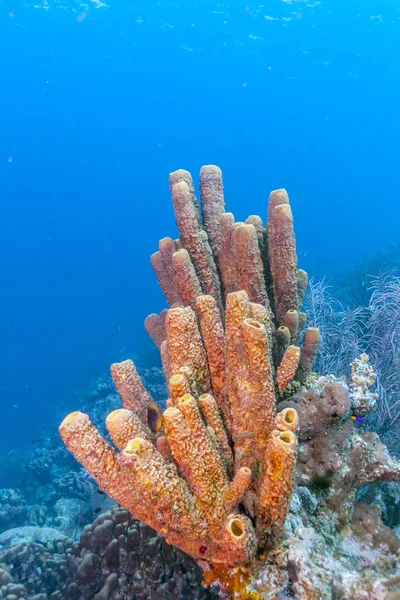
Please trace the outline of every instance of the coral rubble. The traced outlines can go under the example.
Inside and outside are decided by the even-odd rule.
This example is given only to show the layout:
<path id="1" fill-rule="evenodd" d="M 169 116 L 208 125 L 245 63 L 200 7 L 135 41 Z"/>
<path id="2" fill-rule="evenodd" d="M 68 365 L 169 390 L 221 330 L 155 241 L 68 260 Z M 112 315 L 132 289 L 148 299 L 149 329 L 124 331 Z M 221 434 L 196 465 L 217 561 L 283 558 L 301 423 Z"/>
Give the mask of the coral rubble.
<path id="1" fill-rule="evenodd" d="M 59 429 L 65 444 L 109 496 L 144 523 L 156 530 L 169 542 L 192 556 L 204 569 L 207 581 L 217 581 L 237 598 L 273 598 L 296 597 L 300 599 L 343 598 L 358 582 L 352 562 L 341 550 L 343 539 L 369 528 L 356 511 L 355 492 L 360 484 L 400 479 L 400 464 L 392 460 L 375 435 L 358 431 L 354 420 L 373 408 L 375 398 L 369 389 L 375 380 L 366 355 L 354 362 L 349 383 L 330 376 L 318 377 L 311 372 L 320 340 L 319 330 L 311 327 L 299 334 L 307 316 L 300 312 L 308 275 L 298 268 L 291 206 L 285 189 L 270 193 L 266 228 L 259 217 L 252 215 L 243 223 L 235 223 L 233 215 L 225 212 L 221 171 L 216 166 L 205 166 L 200 173 L 201 218 L 190 173 L 181 170 L 170 175 L 170 188 L 180 239 L 164 238 L 150 260 L 170 309 L 146 318 L 146 328 L 160 350 L 169 397 L 163 414 L 145 388 L 131 360 L 112 365 L 111 372 L 124 408 L 112 412 L 105 421 L 113 446 L 94 428 L 87 415 L 76 411 L 65 418 Z M 398 557 L 359 576 L 364 589 L 383 587 L 389 599 L 398 574 Z M 304 492 L 296 492 L 296 477 L 299 491 L 311 485 L 309 500 L 316 505 L 312 518 L 302 509 L 296 519 L 301 532 L 288 530 L 294 499 Z M 316 557 L 324 554 L 332 560 L 309 574 Z M 383 530 L 376 524 L 377 535 L 361 535 L 376 546 Z M 394 554 L 398 550 L 392 540 L 387 546 Z M 352 519 L 359 519 L 351 531 Z"/>

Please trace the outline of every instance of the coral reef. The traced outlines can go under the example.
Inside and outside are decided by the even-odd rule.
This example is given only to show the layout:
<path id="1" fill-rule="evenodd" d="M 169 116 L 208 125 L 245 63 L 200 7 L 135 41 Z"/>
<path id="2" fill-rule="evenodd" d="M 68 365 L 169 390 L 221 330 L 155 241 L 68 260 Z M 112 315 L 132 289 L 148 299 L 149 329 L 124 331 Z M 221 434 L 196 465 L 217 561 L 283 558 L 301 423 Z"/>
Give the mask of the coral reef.
<path id="1" fill-rule="evenodd" d="M 11 600 L 22 598 L 29 600 L 57 600 L 66 599 L 80 600 L 118 598 L 122 600 L 151 598 L 155 600 L 212 600 L 218 597 L 217 592 L 201 588 L 201 571 L 191 559 L 165 542 L 162 537 L 146 526 L 136 521 L 123 509 L 115 508 L 99 516 L 94 523 L 85 527 L 79 543 L 72 543 L 56 533 L 52 538 L 47 535 L 47 544 L 37 542 L 45 539 L 45 532 L 38 528 L 28 528 L 38 530 L 14 545 L 0 551 L 0 598 Z"/>
<path id="2" fill-rule="evenodd" d="M 291 208 L 286 190 L 275 190 L 269 196 L 267 228 L 253 215 L 244 223 L 235 223 L 232 213 L 225 213 L 221 170 L 209 165 L 200 172 L 201 221 L 190 173 L 180 170 L 170 175 L 172 199 L 180 237 L 178 242 L 166 237 L 150 260 L 170 310 L 147 318 L 146 326 L 160 350 L 169 397 L 163 414 L 146 389 L 132 361 L 112 364 L 111 373 L 125 408 L 113 411 L 105 420 L 112 446 L 82 412 L 70 413 L 59 428 L 66 446 L 110 497 L 177 547 L 189 554 L 202 566 L 208 582 L 218 582 L 236 598 L 273 598 L 293 593 L 301 600 L 324 598 L 390 598 L 400 581 L 397 548 L 393 542 L 380 544 L 382 527 L 376 514 L 362 520 L 356 510 L 355 496 L 358 486 L 379 481 L 400 480 L 400 464 L 390 457 L 376 435 L 358 430 L 354 420 L 373 408 L 375 398 L 369 390 L 375 377 L 363 355 L 354 365 L 349 383 L 329 375 L 320 378 L 311 372 L 321 339 L 317 327 L 306 328 L 300 348 L 297 335 L 306 317 L 300 310 L 307 283 L 306 272 L 298 270 Z M 296 498 L 295 473 L 300 485 L 319 486 L 307 500 L 316 507 L 312 517 L 300 507 L 297 516 L 297 531 L 290 531 L 290 508 Z M 358 572 L 352 552 L 344 550 L 343 540 L 355 542 L 357 537 L 381 558 L 369 571 Z M 103 522 L 100 529 L 108 537 L 113 525 Z M 108 598 L 117 579 L 106 580 Z M 384 560 L 385 552 L 393 553 Z"/>
<path id="3" fill-rule="evenodd" d="M 0 489 L 0 532 L 10 528 L 15 527 L 23 523 L 27 513 L 26 501 L 20 492 L 12 489 Z"/>
<path id="4" fill-rule="evenodd" d="M 79 525 L 79 520 L 76 518 L 83 513 L 86 507 L 84 501 L 73 498 L 60 498 L 54 506 L 54 510 L 57 516 L 53 520 L 53 526 L 70 538 L 75 539 L 77 530 Z"/>

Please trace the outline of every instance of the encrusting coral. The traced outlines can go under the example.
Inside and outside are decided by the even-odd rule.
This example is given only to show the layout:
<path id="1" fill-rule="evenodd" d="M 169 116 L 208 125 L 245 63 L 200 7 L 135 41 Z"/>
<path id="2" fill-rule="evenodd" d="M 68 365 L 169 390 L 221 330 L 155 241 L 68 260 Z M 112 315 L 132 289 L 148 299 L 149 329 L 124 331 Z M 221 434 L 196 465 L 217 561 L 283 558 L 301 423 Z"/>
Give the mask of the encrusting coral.
<path id="1" fill-rule="evenodd" d="M 240 588 L 241 598 L 268 598 L 259 592 L 246 592 L 243 578 L 225 576 L 240 568 L 250 572 L 268 554 L 276 552 L 285 535 L 285 524 L 294 489 L 297 458 L 300 444 L 297 478 L 302 486 L 320 479 L 331 485 L 322 502 L 328 511 L 337 508 L 339 528 L 351 522 L 356 486 L 377 480 L 400 479 L 400 466 L 388 456 L 383 447 L 365 434 L 358 434 L 350 417 L 358 397 L 365 413 L 373 405 L 370 389 L 374 379 L 366 357 L 353 366 L 350 386 L 332 377 L 319 378 L 311 372 L 319 341 L 319 329 L 306 328 L 300 348 L 298 338 L 306 317 L 300 310 L 307 284 L 307 273 L 297 269 L 293 216 L 285 189 L 270 193 L 267 227 L 254 214 L 243 223 L 235 223 L 233 215 L 225 212 L 221 170 L 214 166 L 205 166 L 200 171 L 201 218 L 190 173 L 181 170 L 170 174 L 170 187 L 180 239 L 164 238 L 150 260 L 170 309 L 147 317 L 145 327 L 160 350 L 169 396 L 166 409 L 162 414 L 144 387 L 131 360 L 112 365 L 111 372 L 125 408 L 112 412 L 105 422 L 114 448 L 94 428 L 87 415 L 77 412 L 68 415 L 60 426 L 60 434 L 69 449 L 110 497 L 173 544 L 193 556 L 206 571 L 211 570 L 232 593 Z M 315 440 L 333 440 L 334 455 L 315 471 L 309 465 L 317 461 Z M 347 460 L 342 461 L 338 453 L 346 446 Z M 352 473 L 350 462 L 358 461 L 358 473 Z M 341 506 L 334 507 L 338 497 Z"/>

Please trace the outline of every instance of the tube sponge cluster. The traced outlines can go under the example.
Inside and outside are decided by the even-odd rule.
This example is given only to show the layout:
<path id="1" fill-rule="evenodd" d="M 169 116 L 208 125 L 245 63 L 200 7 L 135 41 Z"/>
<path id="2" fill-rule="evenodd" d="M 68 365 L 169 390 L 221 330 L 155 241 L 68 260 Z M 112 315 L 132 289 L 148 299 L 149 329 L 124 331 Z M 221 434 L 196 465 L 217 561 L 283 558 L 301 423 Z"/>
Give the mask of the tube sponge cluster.
<path id="1" fill-rule="evenodd" d="M 246 292 L 251 303 L 264 308 L 264 318 L 272 350 L 273 367 L 278 368 L 288 347 L 296 346 L 299 331 L 304 327 L 306 315 L 300 311 L 308 279 L 305 271 L 297 268 L 297 261 L 292 213 L 287 192 L 282 189 L 271 192 L 268 203 L 268 217 L 266 225 L 257 215 L 250 215 L 245 222 L 235 222 L 233 214 L 225 211 L 221 170 L 213 165 L 203 166 L 200 172 L 200 208 L 197 202 L 191 173 L 183 170 L 174 171 L 169 178 L 173 206 L 180 239 L 164 238 L 159 242 L 159 250 L 152 255 L 151 262 L 161 289 L 169 306 L 189 306 L 196 310 L 196 299 L 203 295 L 212 295 L 223 320 L 228 296 L 231 292 L 242 290 Z M 319 344 L 319 330 L 310 327 L 305 333 L 301 352 L 290 350 L 281 369 L 279 389 L 281 394 L 295 373 L 298 381 L 305 383 L 310 372 Z M 165 318 L 164 311 L 160 315 L 152 314 L 146 319 L 146 327 L 157 346 L 161 349 Z"/>
<path id="2" fill-rule="evenodd" d="M 162 413 L 140 379 L 132 360 L 111 365 L 111 373 L 123 405 L 105 420 L 111 443 L 103 438 L 84 413 L 74 412 L 65 418 L 59 430 L 67 447 L 107 494 L 139 520 L 156 530 L 170 543 L 193 557 L 204 569 L 207 581 L 217 581 L 227 590 L 235 591 L 234 598 L 264 598 L 247 590 L 246 576 L 257 578 L 258 567 L 265 571 L 261 586 L 263 591 L 269 565 L 279 565 L 290 538 L 290 519 L 285 523 L 295 483 L 303 486 L 312 484 L 318 492 L 318 512 L 322 533 L 326 536 L 325 514 L 336 529 L 347 527 L 354 513 L 356 487 L 378 481 L 400 480 L 400 463 L 391 458 L 376 434 L 363 432 L 362 416 L 372 408 L 376 397 L 370 390 L 375 377 L 365 354 L 353 362 L 350 382 L 328 375 L 318 377 L 312 370 L 320 339 L 318 328 L 306 328 L 300 346 L 297 339 L 307 319 L 301 308 L 308 277 L 297 265 L 292 209 L 285 189 L 270 193 L 267 224 L 253 214 L 243 222 L 235 222 L 233 214 L 225 211 L 221 170 L 209 165 L 200 170 L 200 208 L 190 173 L 180 170 L 169 175 L 172 200 L 180 239 L 163 238 L 150 260 L 169 308 L 147 317 L 144 325 L 160 351 L 168 392 L 166 408 Z M 360 521 L 358 529 L 374 535 L 372 517 Z M 324 594 L 309 592 L 314 599 Z M 285 535 L 286 544 L 278 547 Z"/>
<path id="3" fill-rule="evenodd" d="M 298 446 L 297 433 L 299 422 L 296 410 L 290 406 L 277 414 L 277 403 L 290 382 L 300 373 L 303 381 L 309 376 L 318 344 L 315 330 L 307 331 L 302 349 L 297 346 L 301 305 L 307 280 L 306 272 L 297 270 L 293 219 L 286 190 L 272 192 L 269 199 L 268 222 L 265 227 L 261 218 L 252 215 L 243 223 L 236 223 L 232 214 L 225 211 L 221 170 L 214 166 L 205 166 L 200 171 L 201 218 L 190 173 L 176 170 L 170 177 L 172 200 L 180 239 L 163 238 L 150 261 L 170 309 L 148 316 L 144 325 L 160 350 L 169 396 L 163 415 L 144 387 L 132 361 L 111 365 L 111 373 L 124 407 L 108 415 L 106 423 L 113 446 L 100 436 L 87 415 L 77 412 L 68 415 L 59 428 L 66 445 L 107 494 L 137 518 L 155 529 L 170 542 L 198 560 L 235 567 L 252 563 L 258 554 L 274 547 L 280 541 L 292 491 Z"/>
<path id="4" fill-rule="evenodd" d="M 125 407 L 108 415 L 106 424 L 114 448 L 94 428 L 87 415 L 77 412 L 67 416 L 59 428 L 67 446 L 109 496 L 139 519 L 155 529 L 170 543 L 180 548 L 198 560 L 234 566 L 246 565 L 254 560 L 258 551 L 272 546 L 280 540 L 292 489 L 297 451 L 298 418 L 295 410 L 289 407 L 277 415 L 274 377 L 268 357 L 265 326 L 251 317 L 251 305 L 246 292 L 232 292 L 227 303 L 225 325 L 221 324 L 216 301 L 210 296 L 199 296 L 200 311 L 196 312 L 190 307 L 177 307 L 169 310 L 165 321 L 169 367 L 174 374 L 169 379 L 169 398 L 163 415 L 158 414 L 149 395 L 137 382 L 136 370 L 131 360 L 113 365 L 111 371 Z M 218 316 L 215 329 L 207 328 L 212 315 Z M 219 346 L 221 336 L 230 340 Z"/>

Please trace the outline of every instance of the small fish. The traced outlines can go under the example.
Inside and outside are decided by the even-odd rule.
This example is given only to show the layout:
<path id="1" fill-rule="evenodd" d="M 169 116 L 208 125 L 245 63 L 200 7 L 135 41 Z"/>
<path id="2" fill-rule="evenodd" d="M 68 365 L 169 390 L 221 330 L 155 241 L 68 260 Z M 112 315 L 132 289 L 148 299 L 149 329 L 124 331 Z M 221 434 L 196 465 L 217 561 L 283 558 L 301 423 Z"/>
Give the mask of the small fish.
<path id="1" fill-rule="evenodd" d="M 162 426 L 162 414 L 160 409 L 156 403 L 152 402 L 148 407 L 147 412 L 147 420 L 150 430 L 154 433 L 158 432 Z"/>
<path id="2" fill-rule="evenodd" d="M 99 489 L 98 491 L 97 489 L 97 493 L 100 495 L 104 495 L 105 497 L 106 493 L 104 491 Z"/>
<path id="3" fill-rule="evenodd" d="M 93 510 L 93 514 L 96 515 L 100 514 L 102 512 L 102 508 L 101 507 L 97 507 L 97 508 Z"/>
<path id="4" fill-rule="evenodd" d="M 359 423 L 363 423 L 364 421 L 364 419 L 360 417 L 356 416 L 352 415 L 354 416 L 351 416 L 351 419 L 356 422 Z"/>

